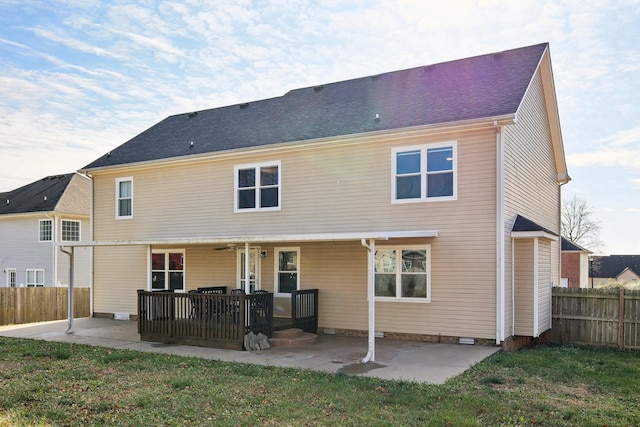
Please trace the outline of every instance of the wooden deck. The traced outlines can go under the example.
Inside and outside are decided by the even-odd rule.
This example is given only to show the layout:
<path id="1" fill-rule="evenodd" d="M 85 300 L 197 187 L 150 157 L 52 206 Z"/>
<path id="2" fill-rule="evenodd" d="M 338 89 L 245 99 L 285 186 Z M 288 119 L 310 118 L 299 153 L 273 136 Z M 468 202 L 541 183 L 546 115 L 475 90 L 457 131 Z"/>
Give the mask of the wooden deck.
<path id="1" fill-rule="evenodd" d="M 170 291 L 138 291 L 138 331 L 143 341 L 149 341 L 241 350 L 243 349 L 244 336 L 251 331 L 256 334 L 261 333 L 268 337 L 272 335 L 274 328 L 297 327 L 307 332 L 317 333 L 318 316 L 317 289 L 304 290 L 292 292 L 292 319 L 277 318 L 274 323 L 273 310 L 273 293 L 237 294 L 226 294 L 226 286 L 216 288 L 203 288 L 199 291 L 186 293 L 174 293 Z"/>

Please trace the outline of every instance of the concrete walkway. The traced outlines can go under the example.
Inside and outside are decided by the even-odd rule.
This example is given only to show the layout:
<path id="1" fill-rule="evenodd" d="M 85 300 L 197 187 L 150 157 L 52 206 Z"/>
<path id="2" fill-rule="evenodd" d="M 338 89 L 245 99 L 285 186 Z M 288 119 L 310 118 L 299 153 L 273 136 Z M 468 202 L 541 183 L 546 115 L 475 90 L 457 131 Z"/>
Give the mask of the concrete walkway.
<path id="1" fill-rule="evenodd" d="M 319 335 L 316 343 L 287 348 L 275 347 L 261 351 L 239 351 L 155 343 L 140 341 L 136 322 L 94 318 L 74 319 L 71 335 L 66 333 L 68 321 L 60 321 L 21 325 L 0 326 L 0 336 L 67 342 L 122 349 L 196 357 L 214 360 L 304 369 L 327 372 L 339 372 L 393 380 L 402 380 L 441 384 L 498 351 L 498 347 L 430 343 L 377 339 L 375 362 L 359 363 L 368 351 L 368 342 L 366 338 Z"/>

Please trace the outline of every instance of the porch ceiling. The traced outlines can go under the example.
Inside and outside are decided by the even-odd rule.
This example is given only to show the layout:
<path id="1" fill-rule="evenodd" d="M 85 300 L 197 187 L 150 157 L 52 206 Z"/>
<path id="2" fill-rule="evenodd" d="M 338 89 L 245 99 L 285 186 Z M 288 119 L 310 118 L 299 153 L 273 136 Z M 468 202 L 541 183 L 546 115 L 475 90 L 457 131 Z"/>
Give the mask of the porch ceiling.
<path id="1" fill-rule="evenodd" d="M 103 246 L 161 245 L 189 245 L 200 244 L 255 243 L 315 241 L 342 241 L 366 239 L 383 240 L 398 238 L 422 238 L 438 236 L 438 230 L 413 230 L 409 231 L 380 231 L 337 233 L 320 233 L 296 234 L 240 236 L 226 236 L 202 238 L 181 238 L 159 239 L 127 240 L 105 240 L 82 242 L 61 242 L 56 244 L 57 246 L 74 247 Z"/>

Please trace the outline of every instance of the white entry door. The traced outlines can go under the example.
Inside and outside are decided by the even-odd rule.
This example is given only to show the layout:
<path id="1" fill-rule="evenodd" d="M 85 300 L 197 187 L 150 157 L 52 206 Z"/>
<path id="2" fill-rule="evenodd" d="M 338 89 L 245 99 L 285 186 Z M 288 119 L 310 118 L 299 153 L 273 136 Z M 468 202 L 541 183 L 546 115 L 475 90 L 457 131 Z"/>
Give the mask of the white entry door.
<path id="1" fill-rule="evenodd" d="M 250 248 L 249 253 L 249 282 L 247 287 L 245 264 L 245 249 L 238 249 L 237 264 L 237 279 L 238 277 L 237 287 L 243 289 L 248 293 L 252 293 L 256 290 L 261 289 L 260 280 L 260 248 Z"/>

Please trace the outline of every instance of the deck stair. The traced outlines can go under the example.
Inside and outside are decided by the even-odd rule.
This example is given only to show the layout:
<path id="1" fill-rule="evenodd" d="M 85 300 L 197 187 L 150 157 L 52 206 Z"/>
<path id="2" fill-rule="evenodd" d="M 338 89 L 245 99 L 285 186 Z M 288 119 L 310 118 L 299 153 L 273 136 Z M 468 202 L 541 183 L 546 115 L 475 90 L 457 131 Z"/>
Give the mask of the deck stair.
<path id="1" fill-rule="evenodd" d="M 317 339 L 317 334 L 303 332 L 303 330 L 298 328 L 283 329 L 285 330 L 274 331 L 271 338 L 268 339 L 269 344 L 274 347 L 287 347 L 301 345 L 315 342 Z"/>

